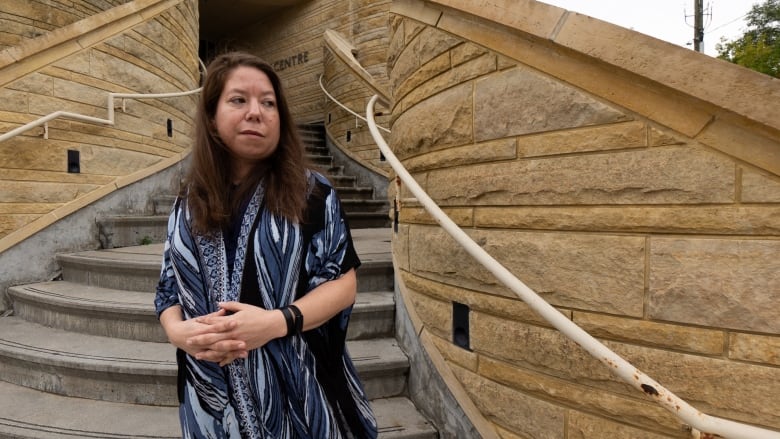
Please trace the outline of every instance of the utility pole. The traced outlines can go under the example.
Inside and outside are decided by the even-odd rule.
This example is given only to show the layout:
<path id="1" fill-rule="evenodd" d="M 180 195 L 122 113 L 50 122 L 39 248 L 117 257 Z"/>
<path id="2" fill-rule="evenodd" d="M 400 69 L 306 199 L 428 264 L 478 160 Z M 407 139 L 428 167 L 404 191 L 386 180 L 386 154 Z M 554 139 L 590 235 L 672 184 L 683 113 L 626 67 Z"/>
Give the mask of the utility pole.
<path id="1" fill-rule="evenodd" d="M 703 0 L 694 0 L 694 39 L 693 37 L 694 45 L 694 50 L 698 52 L 704 52 L 704 46 L 703 42 L 704 38 L 703 7 Z"/>

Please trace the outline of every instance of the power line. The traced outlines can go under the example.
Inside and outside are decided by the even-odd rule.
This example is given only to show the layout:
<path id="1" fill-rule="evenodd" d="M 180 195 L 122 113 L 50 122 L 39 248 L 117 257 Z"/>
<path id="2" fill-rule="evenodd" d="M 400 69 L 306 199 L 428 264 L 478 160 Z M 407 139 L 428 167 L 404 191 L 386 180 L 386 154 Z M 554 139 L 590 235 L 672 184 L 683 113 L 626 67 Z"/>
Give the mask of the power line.
<path id="1" fill-rule="evenodd" d="M 729 25 L 737 21 L 745 18 L 749 13 L 750 12 L 748 12 L 739 17 L 736 18 L 726 23 L 720 25 L 704 33 L 710 33 Z"/>

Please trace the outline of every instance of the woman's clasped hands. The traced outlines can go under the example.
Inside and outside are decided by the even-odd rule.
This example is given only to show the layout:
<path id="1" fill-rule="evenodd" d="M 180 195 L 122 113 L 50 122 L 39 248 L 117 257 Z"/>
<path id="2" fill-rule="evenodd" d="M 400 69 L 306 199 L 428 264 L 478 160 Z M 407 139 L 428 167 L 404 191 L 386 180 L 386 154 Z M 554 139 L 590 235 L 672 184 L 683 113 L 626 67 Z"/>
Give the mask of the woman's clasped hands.
<path id="1" fill-rule="evenodd" d="M 283 314 L 278 310 L 269 310 L 238 302 L 219 302 L 219 311 L 192 319 L 181 321 L 179 340 L 184 345 L 178 346 L 199 360 L 215 362 L 222 366 L 229 364 L 239 358 L 246 358 L 250 350 L 257 349 L 272 340 L 286 335 L 286 326 Z"/>

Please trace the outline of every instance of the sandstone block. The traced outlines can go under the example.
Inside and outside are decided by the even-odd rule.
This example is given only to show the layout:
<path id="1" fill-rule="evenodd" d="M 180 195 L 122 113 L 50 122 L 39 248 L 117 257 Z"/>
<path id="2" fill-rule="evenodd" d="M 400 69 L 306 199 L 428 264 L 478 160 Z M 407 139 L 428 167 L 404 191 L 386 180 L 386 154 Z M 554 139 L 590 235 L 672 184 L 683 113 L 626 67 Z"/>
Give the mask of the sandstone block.
<path id="1" fill-rule="evenodd" d="M 550 376 L 490 358 L 481 355 L 478 373 L 490 380 L 543 400 L 553 400 L 564 406 L 580 411 L 588 412 L 608 419 L 617 420 L 630 425 L 637 429 L 653 430 L 669 432 L 678 432 L 682 434 L 681 423 L 674 415 L 662 407 L 651 401 L 645 401 L 608 392 L 589 386 L 582 385 Z M 606 436 L 598 435 L 593 437 L 616 438 L 625 436 Z"/>
<path id="2" fill-rule="evenodd" d="M 533 397 L 482 377 L 456 365 L 450 364 L 453 372 L 484 416 L 488 419 L 520 435 L 541 439 L 564 439 L 565 419 L 565 409 L 561 407 Z"/>
<path id="3" fill-rule="evenodd" d="M 649 140 L 648 141 L 649 146 L 655 146 L 674 145 L 685 144 L 688 142 L 686 140 L 668 131 L 659 129 L 651 126 L 649 129 L 648 136 Z"/>
<path id="4" fill-rule="evenodd" d="M 472 141 L 472 88 L 470 84 L 465 84 L 446 91 L 420 103 L 399 116 L 393 125 L 393 131 L 391 137 L 392 148 L 401 159 L 440 149 L 455 145 L 461 145 Z M 435 112 L 438 117 L 432 118 L 426 116 Z"/>
<path id="5" fill-rule="evenodd" d="M 570 153 L 598 151 L 604 151 L 614 149 L 620 149 L 637 148 L 647 146 L 647 138 L 646 125 L 641 122 L 624 122 L 605 126 L 589 127 L 572 130 L 519 137 L 517 141 L 518 145 L 518 157 L 534 157 Z"/>
<path id="6" fill-rule="evenodd" d="M 717 327 L 776 334 L 780 333 L 780 309 L 776 306 L 780 299 L 780 279 L 777 275 L 780 270 L 780 242 L 773 240 L 696 239 L 654 238 L 650 242 L 648 316 L 655 319 Z"/>
<path id="7" fill-rule="evenodd" d="M 398 85 L 404 82 L 416 71 L 421 67 L 450 49 L 460 43 L 460 40 L 451 35 L 434 28 L 426 27 L 415 36 L 413 41 L 407 45 L 397 58 L 390 76 L 394 83 Z"/>
<path id="8" fill-rule="evenodd" d="M 436 224 L 436 221 L 428 213 L 426 209 L 419 207 L 403 206 L 400 212 L 400 221 L 404 223 Z M 473 210 L 470 208 L 444 208 L 443 211 L 451 220 L 461 227 L 469 227 L 473 225 L 472 216 L 473 218 Z"/>
<path id="9" fill-rule="evenodd" d="M 742 188 L 741 199 L 743 202 L 756 203 L 780 203 L 780 177 L 776 175 L 769 175 L 742 168 Z"/>
<path id="10" fill-rule="evenodd" d="M 409 258 L 409 246 L 408 242 L 409 236 L 409 226 L 405 224 L 400 224 L 398 227 L 398 233 L 392 238 L 392 251 L 396 268 L 409 271 L 410 267 Z"/>
<path id="11" fill-rule="evenodd" d="M 448 169 L 429 172 L 429 195 L 443 205 L 471 204 L 476 205 L 519 205 L 604 204 L 612 205 L 627 204 L 674 204 L 733 203 L 735 189 L 734 164 L 726 158 L 697 148 L 665 147 L 625 151 L 617 153 L 526 160 Z"/>
<path id="12" fill-rule="evenodd" d="M 752 334 L 736 333 L 731 333 L 729 340 L 729 358 L 771 365 L 780 366 L 780 335 L 766 336 Z"/>
<path id="13" fill-rule="evenodd" d="M 10 112 L 27 113 L 29 110 L 29 94 L 25 92 L 22 92 L 6 88 L 0 88 L 0 110 Z"/>
<path id="14" fill-rule="evenodd" d="M 632 118 L 600 102 L 578 90 L 523 67 L 518 67 L 488 77 L 478 82 L 475 88 L 475 108 L 474 112 L 475 140 L 482 141 L 511 136 L 552 131 L 571 128 L 630 120 Z"/>
<path id="15" fill-rule="evenodd" d="M 479 57 L 487 53 L 487 50 L 470 42 L 466 42 L 451 49 L 450 53 L 453 67 L 459 65 L 465 62 Z"/>
<path id="16" fill-rule="evenodd" d="M 468 233 L 483 248 L 529 287 L 553 305 L 641 317 L 643 313 L 645 241 L 643 237 L 514 232 L 504 231 L 476 230 Z M 445 232 L 436 227 L 414 226 L 410 230 L 409 247 L 411 268 L 419 275 L 476 290 L 515 298 L 515 293 L 507 290 L 485 269 L 478 264 Z"/>
<path id="17" fill-rule="evenodd" d="M 479 360 L 478 355 L 470 351 L 457 346 L 452 343 L 452 337 L 445 339 L 432 335 L 431 338 L 439 351 L 446 360 L 476 373 Z"/>
<path id="18" fill-rule="evenodd" d="M 727 120 L 716 119 L 696 136 L 696 140 L 749 163 L 775 175 L 780 175 L 780 151 L 777 140 L 765 135 L 758 130 L 732 123 Z M 744 69 L 747 73 L 750 70 Z"/>
<path id="19" fill-rule="evenodd" d="M 654 347 L 670 349 L 708 355 L 718 355 L 723 353 L 725 336 L 722 331 L 662 323 L 575 311 L 573 315 L 573 322 L 595 337 L 603 339 L 615 340 Z"/>
<path id="20" fill-rule="evenodd" d="M 515 159 L 517 154 L 517 149 L 515 139 L 502 139 L 497 141 L 481 143 L 477 144 L 450 148 L 411 158 L 405 161 L 404 166 L 411 172 L 416 172 L 444 167 L 459 166 L 472 164 L 494 162 L 494 161 Z"/>
<path id="21" fill-rule="evenodd" d="M 496 70 L 496 65 L 495 56 L 490 54 L 485 54 L 476 58 L 472 59 L 450 69 L 444 70 L 437 76 L 432 78 L 413 89 L 398 102 L 402 112 L 411 107 L 435 94 L 447 89 Z M 398 93 L 397 97 L 404 94 Z M 404 84 L 404 90 L 407 84 Z"/>
<path id="22" fill-rule="evenodd" d="M 413 289 L 409 288 L 409 292 L 407 297 L 411 300 L 411 304 L 426 327 L 431 333 L 443 339 L 452 340 L 452 326 L 451 303 L 445 302 L 424 294 L 417 293 Z"/>
<path id="23" fill-rule="evenodd" d="M 726 417 L 744 422 L 780 427 L 780 401 L 775 397 L 780 390 L 780 368 L 762 366 L 670 351 L 605 340 L 606 346 L 696 408 L 710 414 Z M 573 342 L 554 330 L 502 319 L 475 311 L 472 315 L 471 337 L 472 347 L 475 352 L 576 383 L 596 387 L 604 391 L 635 397 L 642 393 L 613 375 L 610 369 Z"/>
<path id="24" fill-rule="evenodd" d="M 449 307 L 451 302 L 456 302 L 468 305 L 471 310 L 484 312 L 495 316 L 512 320 L 530 323 L 541 326 L 551 327 L 551 325 L 520 299 L 513 297 L 504 297 L 461 288 L 456 285 L 451 285 L 416 276 L 407 272 L 403 272 L 403 278 L 407 288 L 445 302 Z M 568 310 L 558 310 L 570 320 L 572 312 Z"/>
<path id="25" fill-rule="evenodd" d="M 690 434 L 681 429 L 674 435 L 664 434 L 660 434 L 635 428 L 624 424 L 607 419 L 589 415 L 583 412 L 569 411 L 567 426 L 568 434 L 568 439 L 616 438 L 647 439 L 667 439 L 670 437 L 689 438 Z"/>
<path id="26" fill-rule="evenodd" d="M 636 233 L 659 233 L 761 235 L 780 235 L 780 207 L 772 205 L 759 205 L 749 206 L 729 205 L 714 207 L 709 206 L 675 207 L 650 206 L 646 207 L 625 207 L 621 206 L 607 207 L 480 207 L 474 209 L 474 225 L 480 227 L 516 228 L 522 229 L 617 232 Z"/>

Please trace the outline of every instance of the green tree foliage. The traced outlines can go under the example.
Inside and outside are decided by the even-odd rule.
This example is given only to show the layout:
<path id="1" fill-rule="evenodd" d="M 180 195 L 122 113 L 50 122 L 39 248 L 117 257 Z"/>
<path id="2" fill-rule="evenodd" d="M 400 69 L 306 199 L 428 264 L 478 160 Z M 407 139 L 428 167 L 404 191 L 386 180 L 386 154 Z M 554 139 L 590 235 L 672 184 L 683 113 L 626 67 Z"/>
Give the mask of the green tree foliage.
<path id="1" fill-rule="evenodd" d="M 780 0 L 765 0 L 763 4 L 754 4 L 746 17 L 748 27 L 743 36 L 733 41 L 722 40 L 716 47 L 720 58 L 775 77 L 780 78 Z"/>

